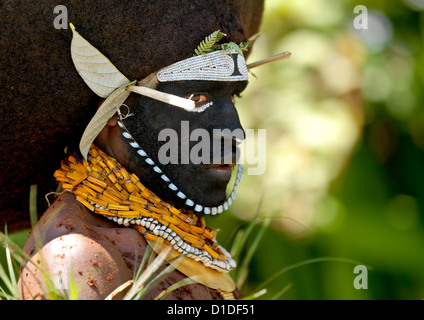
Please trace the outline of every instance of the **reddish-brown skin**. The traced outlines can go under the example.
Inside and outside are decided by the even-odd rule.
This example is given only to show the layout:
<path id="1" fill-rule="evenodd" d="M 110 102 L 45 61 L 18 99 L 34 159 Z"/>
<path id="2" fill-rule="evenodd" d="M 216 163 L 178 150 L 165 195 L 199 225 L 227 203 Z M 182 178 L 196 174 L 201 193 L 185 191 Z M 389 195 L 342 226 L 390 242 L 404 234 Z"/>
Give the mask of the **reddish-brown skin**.
<path id="1" fill-rule="evenodd" d="M 41 218 L 37 226 L 31 233 L 24 247 L 24 251 L 36 261 L 40 261 L 40 254 L 36 251 L 36 246 L 42 247 L 42 258 L 57 275 L 57 284 L 61 276 L 65 287 L 67 282 L 68 272 L 72 273 L 75 281 L 81 288 L 77 299 L 103 299 L 121 284 L 131 279 L 133 274 L 137 256 L 139 265 L 146 248 L 146 241 L 138 231 L 132 228 L 121 227 L 105 218 L 94 214 L 79 203 L 71 193 L 64 193 L 59 197 Z M 40 286 L 40 281 L 44 283 L 44 277 L 30 262 L 22 272 L 19 283 L 20 294 L 23 299 L 46 299 Z M 171 292 L 166 299 L 204 300 L 209 299 L 221 299 L 221 295 L 216 291 L 199 284 L 192 284 Z M 183 274 L 175 270 L 159 285 L 146 295 L 146 299 L 153 299 L 168 286 L 185 278 Z"/>

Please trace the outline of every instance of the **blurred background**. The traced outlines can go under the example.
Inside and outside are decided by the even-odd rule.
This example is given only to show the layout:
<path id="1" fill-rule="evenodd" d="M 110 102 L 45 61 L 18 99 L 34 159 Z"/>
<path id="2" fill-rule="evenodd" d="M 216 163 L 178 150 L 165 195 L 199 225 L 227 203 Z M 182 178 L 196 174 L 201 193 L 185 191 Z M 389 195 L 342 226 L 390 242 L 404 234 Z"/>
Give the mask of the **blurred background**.
<path id="1" fill-rule="evenodd" d="M 223 215 L 211 222 L 222 229 L 220 237 L 232 237 L 230 225 L 237 227 L 254 216 L 261 199 L 260 216 L 272 217 L 270 230 L 266 231 L 250 264 L 244 292 L 250 293 L 262 282 L 282 269 L 300 262 L 322 257 L 335 257 L 354 260 L 368 266 L 368 289 L 356 290 L 353 285 L 355 264 L 343 262 L 319 262 L 301 266 L 283 274 L 267 285 L 268 294 L 261 298 L 270 298 L 280 290 L 288 287 L 279 299 L 420 299 L 424 298 L 424 90 L 424 0 L 385 1 L 381 0 L 354 1 L 348 0 L 267 0 L 260 36 L 255 44 L 250 62 L 285 51 L 293 52 L 291 59 L 254 69 L 249 85 L 238 106 L 244 128 L 265 128 L 267 137 L 266 172 L 260 176 L 244 175 L 231 215 Z M 359 4 L 367 8 L 368 21 L 361 19 L 364 11 L 354 11 Z M 363 26 L 367 21 L 369 29 L 355 29 L 355 23 Z M 253 233 L 261 231 L 258 226 Z"/>
<path id="2" fill-rule="evenodd" d="M 243 125 L 247 129 L 266 129 L 266 172 L 262 175 L 244 175 L 235 201 L 229 213 L 208 220 L 209 224 L 221 230 L 218 239 L 224 247 L 230 248 L 236 231 L 245 226 L 259 213 L 255 221 L 263 222 L 270 218 L 270 226 L 257 244 L 254 237 L 262 232 L 261 223 L 256 225 L 241 254 L 249 254 L 249 248 L 258 247 L 247 266 L 249 270 L 241 291 L 246 295 L 256 292 L 264 281 L 271 279 L 263 299 L 424 299 L 424 143 L 424 32 L 424 0 L 368 0 L 363 2 L 347 0 L 267 0 L 261 32 L 248 63 L 285 51 L 292 52 L 292 59 L 254 69 L 248 88 L 237 103 Z M 368 289 L 354 289 L 354 266 L 359 263 L 368 266 Z M 24 244 L 28 231 L 11 236 L 19 244 Z M 326 256 L 343 260 L 310 262 Z M 276 273 L 299 263 L 299 266 L 272 278 Z M 354 10 L 357 5 L 365 5 L 367 12 Z M 361 26 L 368 25 L 368 29 L 355 29 L 354 21 Z M 4 256 L 0 254 L 0 262 L 4 264 Z"/>

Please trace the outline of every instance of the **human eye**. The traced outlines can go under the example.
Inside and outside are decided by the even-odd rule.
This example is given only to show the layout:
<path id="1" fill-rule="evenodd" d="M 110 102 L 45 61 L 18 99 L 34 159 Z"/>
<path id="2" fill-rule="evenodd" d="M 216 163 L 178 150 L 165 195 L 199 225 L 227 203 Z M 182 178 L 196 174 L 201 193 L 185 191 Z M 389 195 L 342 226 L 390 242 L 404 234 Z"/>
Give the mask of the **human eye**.
<path id="1" fill-rule="evenodd" d="M 209 95 L 206 93 L 193 93 L 188 95 L 187 94 L 186 98 L 193 101 L 197 103 L 204 103 L 209 101 Z"/>

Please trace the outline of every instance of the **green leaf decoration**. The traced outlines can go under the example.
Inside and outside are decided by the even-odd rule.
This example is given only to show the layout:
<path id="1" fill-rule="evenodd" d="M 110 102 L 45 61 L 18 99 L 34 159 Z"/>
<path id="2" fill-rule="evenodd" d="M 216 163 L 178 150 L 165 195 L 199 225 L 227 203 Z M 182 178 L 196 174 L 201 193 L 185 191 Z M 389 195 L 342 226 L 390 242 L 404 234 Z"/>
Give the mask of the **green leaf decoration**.
<path id="1" fill-rule="evenodd" d="M 242 51 L 246 51 L 252 46 L 253 42 L 250 40 L 245 41 L 247 42 L 241 42 L 239 45 L 239 46 Z"/>
<path id="2" fill-rule="evenodd" d="M 231 51 L 236 51 L 238 54 L 243 55 L 243 53 L 241 49 L 237 44 L 233 42 L 229 42 L 221 45 L 218 47 L 222 50 Z"/>
<path id="3" fill-rule="evenodd" d="M 118 88 L 130 82 L 112 63 L 112 62 L 78 33 L 72 23 L 69 23 L 73 33 L 73 38 L 71 44 L 71 57 L 78 72 L 90 89 L 102 98 L 106 98 L 114 91 Z"/>
<path id="4" fill-rule="evenodd" d="M 80 142 L 80 149 L 81 153 L 86 160 L 87 156 L 90 146 L 98 135 L 112 117 L 117 112 L 117 108 L 121 106 L 130 94 L 130 91 L 126 90 L 128 86 L 133 85 L 137 82 L 135 81 L 124 85 L 113 91 L 105 101 L 101 105 L 98 109 L 96 113 L 89 123 L 84 132 Z"/>
<path id="5" fill-rule="evenodd" d="M 220 41 L 226 34 L 223 33 L 218 30 L 205 38 L 198 46 L 195 50 L 195 52 L 194 56 L 196 56 L 209 53 L 215 50 L 214 45 Z"/>
<path id="6" fill-rule="evenodd" d="M 252 42 L 248 40 L 248 41 L 237 44 L 233 42 L 226 43 L 222 44 L 217 48 L 220 50 L 235 51 L 239 54 L 243 56 L 243 52 L 241 51 L 247 51 L 248 49 L 252 44 Z"/>
<path id="7" fill-rule="evenodd" d="M 213 33 L 205 38 L 198 46 L 195 50 L 194 56 L 205 54 L 215 51 L 220 50 L 232 51 L 236 51 L 238 54 L 243 55 L 243 51 L 247 51 L 248 48 L 252 46 L 252 41 L 249 40 L 245 42 L 242 42 L 239 44 L 232 42 L 216 45 L 226 34 L 223 33 L 218 30 Z"/>

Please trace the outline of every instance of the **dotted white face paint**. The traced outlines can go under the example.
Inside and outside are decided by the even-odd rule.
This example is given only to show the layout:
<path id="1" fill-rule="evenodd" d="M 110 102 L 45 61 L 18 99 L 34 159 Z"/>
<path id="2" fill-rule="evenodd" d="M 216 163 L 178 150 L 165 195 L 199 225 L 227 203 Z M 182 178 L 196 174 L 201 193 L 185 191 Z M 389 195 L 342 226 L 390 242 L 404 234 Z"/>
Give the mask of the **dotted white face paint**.
<path id="1" fill-rule="evenodd" d="M 188 112 L 203 112 L 211 106 L 213 105 L 213 101 L 211 101 L 206 103 L 201 106 L 194 109 L 183 109 L 186 110 Z"/>

